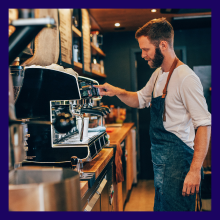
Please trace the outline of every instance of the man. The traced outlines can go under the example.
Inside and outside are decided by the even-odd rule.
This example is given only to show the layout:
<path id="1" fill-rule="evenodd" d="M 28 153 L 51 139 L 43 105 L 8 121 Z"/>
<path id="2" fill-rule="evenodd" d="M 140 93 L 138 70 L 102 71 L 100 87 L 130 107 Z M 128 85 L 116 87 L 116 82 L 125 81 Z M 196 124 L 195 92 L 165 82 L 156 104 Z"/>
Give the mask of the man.
<path id="1" fill-rule="evenodd" d="M 151 150 L 154 173 L 155 196 L 154 207 L 154 211 L 195 211 L 195 203 L 196 193 L 200 193 L 200 188 L 202 165 L 208 149 L 211 132 L 211 115 L 208 111 L 206 102 L 203 93 L 203 89 L 200 80 L 193 71 L 176 57 L 173 46 L 174 38 L 173 26 L 164 18 L 152 20 L 136 31 L 135 38 L 138 40 L 139 46 L 142 51 L 142 56 L 148 63 L 151 68 L 157 68 L 154 72 L 144 88 L 137 92 L 130 92 L 113 86 L 107 83 L 97 86 L 100 91 L 100 95 L 113 96 L 115 95 L 124 103 L 131 107 L 138 108 L 151 107 L 150 135 L 151 143 Z"/>

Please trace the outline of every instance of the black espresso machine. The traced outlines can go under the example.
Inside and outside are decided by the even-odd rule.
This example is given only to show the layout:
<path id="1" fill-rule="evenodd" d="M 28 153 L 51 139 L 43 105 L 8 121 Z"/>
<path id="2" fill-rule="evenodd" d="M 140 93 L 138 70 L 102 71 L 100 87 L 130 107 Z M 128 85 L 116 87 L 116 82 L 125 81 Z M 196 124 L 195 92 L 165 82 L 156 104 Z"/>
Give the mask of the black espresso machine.
<path id="1" fill-rule="evenodd" d="M 27 130 L 25 151 L 26 149 L 26 159 L 22 162 L 22 166 L 38 164 L 38 165 L 67 166 L 76 166 L 79 172 L 82 167 L 83 162 L 90 162 L 102 149 L 102 148 L 109 144 L 108 136 L 104 128 L 99 131 L 89 132 L 88 137 L 83 138 L 83 113 L 100 116 L 101 118 L 109 112 L 109 109 L 96 106 L 93 106 L 93 99 L 101 99 L 98 89 L 92 86 L 99 83 L 92 79 L 68 73 L 64 71 L 60 71 L 39 66 L 31 66 L 25 68 L 23 84 L 15 105 L 17 119 L 26 120 L 28 125 Z M 77 130 L 76 119 L 78 117 L 82 118 L 82 123 L 81 130 Z M 31 123 L 32 120 L 36 123 Z"/>

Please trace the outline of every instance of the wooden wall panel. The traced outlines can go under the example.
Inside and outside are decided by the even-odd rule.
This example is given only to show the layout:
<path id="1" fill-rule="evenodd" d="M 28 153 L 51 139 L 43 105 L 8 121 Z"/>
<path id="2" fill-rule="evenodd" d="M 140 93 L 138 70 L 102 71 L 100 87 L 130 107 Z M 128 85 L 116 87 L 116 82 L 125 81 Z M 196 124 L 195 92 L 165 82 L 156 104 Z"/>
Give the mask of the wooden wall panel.
<path id="1" fill-rule="evenodd" d="M 71 65 L 72 63 L 72 31 L 71 14 L 71 10 L 69 9 L 59 9 L 59 18 L 60 22 L 59 27 L 60 32 L 61 50 L 61 60 L 66 63 Z"/>
<path id="2" fill-rule="evenodd" d="M 83 40 L 83 47 L 84 65 L 84 70 L 90 72 L 91 72 L 91 53 L 90 36 L 90 20 L 89 13 L 87 9 L 82 9 L 82 22 Z"/>

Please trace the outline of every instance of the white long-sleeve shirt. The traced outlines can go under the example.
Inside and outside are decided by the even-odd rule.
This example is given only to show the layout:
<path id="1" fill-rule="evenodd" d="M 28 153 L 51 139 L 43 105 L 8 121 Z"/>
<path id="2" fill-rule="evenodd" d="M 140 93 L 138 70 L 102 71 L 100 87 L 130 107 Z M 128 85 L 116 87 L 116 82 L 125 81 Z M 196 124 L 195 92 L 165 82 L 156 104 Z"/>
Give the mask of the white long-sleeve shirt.
<path id="1" fill-rule="evenodd" d="M 195 130 L 200 126 L 207 126 L 211 125 L 211 115 L 208 109 L 206 101 L 204 97 L 202 84 L 198 76 L 186 65 L 179 65 L 173 72 L 170 79 L 167 89 L 167 95 L 165 99 L 166 111 L 166 120 L 163 124 L 165 129 L 179 137 L 184 143 L 193 149 L 195 136 Z M 153 97 L 157 97 L 162 95 L 168 76 L 168 72 L 162 72 L 161 68 L 157 68 L 154 72 L 144 88 L 138 91 L 139 108 L 149 107 L 151 102 L 151 97 L 153 89 L 155 83 L 155 86 Z M 155 82 L 157 77 L 156 84 Z"/>

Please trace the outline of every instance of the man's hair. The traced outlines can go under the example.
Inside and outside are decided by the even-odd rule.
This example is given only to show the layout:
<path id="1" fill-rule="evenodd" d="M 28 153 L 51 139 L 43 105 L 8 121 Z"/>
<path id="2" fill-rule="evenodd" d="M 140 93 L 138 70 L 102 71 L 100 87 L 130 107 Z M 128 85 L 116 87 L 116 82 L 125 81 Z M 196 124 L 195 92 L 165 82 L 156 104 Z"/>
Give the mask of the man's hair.
<path id="1" fill-rule="evenodd" d="M 174 31 L 172 25 L 165 19 L 167 18 L 160 18 L 158 19 L 154 19 L 148 22 L 142 27 L 137 30 L 135 34 L 135 38 L 137 39 L 142 36 L 147 36 L 150 41 L 153 44 L 157 47 L 159 46 L 159 44 L 162 40 L 167 41 L 170 47 L 173 48 Z"/>

